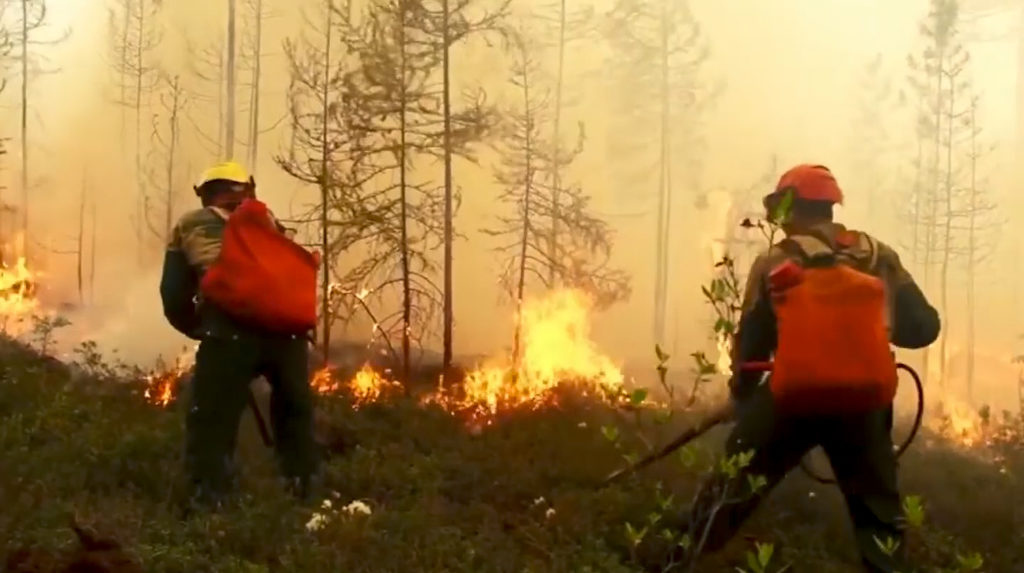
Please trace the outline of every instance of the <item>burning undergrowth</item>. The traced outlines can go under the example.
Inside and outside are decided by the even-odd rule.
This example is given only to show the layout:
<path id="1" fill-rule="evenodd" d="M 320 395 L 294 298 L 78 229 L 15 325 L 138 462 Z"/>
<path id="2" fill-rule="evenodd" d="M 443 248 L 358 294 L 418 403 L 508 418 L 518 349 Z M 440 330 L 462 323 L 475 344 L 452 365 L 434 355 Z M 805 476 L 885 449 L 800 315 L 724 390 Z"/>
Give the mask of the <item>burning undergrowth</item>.
<path id="1" fill-rule="evenodd" d="M 439 407 L 476 427 L 491 424 L 505 413 L 558 406 L 560 388 L 571 388 L 574 393 L 615 402 L 625 388 L 626 380 L 619 366 L 610 358 L 600 352 L 590 337 L 591 302 L 584 292 L 565 290 L 524 303 L 521 320 L 523 346 L 519 357 L 504 356 L 496 357 L 459 375 L 440 376 L 432 390 L 416 398 L 420 405 Z M 321 395 L 347 395 L 355 408 L 405 395 L 405 386 L 392 375 L 390 369 L 376 369 L 367 362 L 351 377 L 342 377 L 336 369 L 328 367 L 315 372 L 310 384 Z M 160 364 L 147 376 L 145 398 L 153 404 L 166 406 L 173 402 L 181 382 L 194 364 L 194 349 L 187 349 L 170 363 Z"/>
<path id="2" fill-rule="evenodd" d="M 630 383 L 614 360 L 600 352 L 590 336 L 590 300 L 580 291 L 565 290 L 525 302 L 522 313 L 522 351 L 518 360 L 511 356 L 497 356 L 469 370 L 438 376 L 428 391 L 412 396 L 390 369 L 365 363 L 354 373 L 345 376 L 341 370 L 329 367 L 315 371 L 311 381 L 312 388 L 323 397 L 346 397 L 353 409 L 410 397 L 421 407 L 437 407 L 462 420 L 470 430 L 477 431 L 505 417 L 525 411 L 558 408 L 568 399 L 575 398 L 600 402 L 610 407 L 665 407 L 648 398 L 638 405 L 630 401 Z M 1001 413 L 1006 420 L 995 419 L 987 407 L 975 409 L 951 396 L 942 396 L 925 416 L 926 440 L 942 440 L 955 447 L 989 457 L 993 447 L 1020 441 L 1021 431 L 1010 412 Z M 174 402 L 185 379 L 190 375 L 197 347 L 186 348 L 173 360 L 158 363 L 145 377 L 144 399 L 155 405 L 165 408 Z M 717 340 L 719 356 L 728 356 L 728 345 Z M 715 370 L 728 367 L 716 363 Z"/>

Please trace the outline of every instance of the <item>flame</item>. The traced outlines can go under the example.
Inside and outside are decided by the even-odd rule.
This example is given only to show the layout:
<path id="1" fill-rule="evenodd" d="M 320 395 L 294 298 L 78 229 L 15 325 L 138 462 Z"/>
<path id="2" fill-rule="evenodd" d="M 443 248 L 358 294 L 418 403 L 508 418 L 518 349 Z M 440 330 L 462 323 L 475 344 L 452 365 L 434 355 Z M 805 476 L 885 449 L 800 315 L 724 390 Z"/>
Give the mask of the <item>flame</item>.
<path id="1" fill-rule="evenodd" d="M 383 395 L 391 390 L 400 388 L 400 385 L 396 382 L 386 378 L 374 371 L 369 363 L 365 363 L 349 383 L 349 387 L 355 400 L 356 407 L 362 404 L 376 401 Z"/>
<path id="2" fill-rule="evenodd" d="M 144 394 L 145 399 L 152 404 L 162 407 L 168 406 L 176 396 L 180 380 L 194 364 L 198 344 L 193 349 L 185 351 L 177 357 L 170 368 L 159 368 L 145 377 L 146 387 Z"/>
<path id="3" fill-rule="evenodd" d="M 937 415 L 933 417 L 929 425 L 932 430 L 945 439 L 957 445 L 967 448 L 983 445 L 988 445 L 990 436 L 988 436 L 987 425 L 981 415 L 968 405 L 950 397 L 944 397 L 939 401 Z"/>
<path id="4" fill-rule="evenodd" d="M 0 314 L 6 324 L 11 318 L 19 319 L 30 315 L 38 308 L 39 303 L 35 296 L 37 275 L 29 269 L 25 257 L 19 257 L 13 266 L 0 265 Z"/>
<path id="5" fill-rule="evenodd" d="M 592 300 L 586 293 L 576 290 L 558 290 L 543 298 L 525 301 L 521 314 L 521 359 L 517 362 L 509 356 L 495 358 L 467 373 L 458 384 L 447 385 L 442 377 L 436 391 L 422 398 L 421 403 L 438 405 L 451 413 L 465 415 L 473 424 L 490 424 L 501 412 L 524 407 L 534 409 L 555 403 L 553 390 L 568 382 L 584 393 L 602 390 L 615 392 L 623 387 L 624 377 L 619 367 L 608 357 L 600 353 L 589 337 Z M 346 389 L 356 400 L 357 405 L 381 399 L 400 384 L 374 371 L 369 364 L 365 364 L 349 382 L 342 384 L 335 380 L 327 369 L 320 370 L 313 377 L 312 385 L 319 393 L 331 393 Z"/>
<path id="6" fill-rule="evenodd" d="M 328 366 L 315 372 L 311 381 L 311 386 L 313 390 L 319 393 L 324 394 L 334 393 L 340 390 L 341 384 L 334 378 Z"/>
<path id="7" fill-rule="evenodd" d="M 315 373 L 311 382 L 312 389 L 317 392 L 323 394 L 331 394 L 346 390 L 353 398 L 353 407 L 357 409 L 363 405 L 377 401 L 392 391 L 401 388 L 400 384 L 383 376 L 375 371 L 369 363 L 365 363 L 349 382 L 345 384 L 340 383 L 332 373 L 329 367 L 322 368 Z"/>
<path id="8" fill-rule="evenodd" d="M 550 293 L 547 297 L 528 301 L 522 306 L 521 319 L 522 356 L 517 366 L 508 358 L 494 360 L 468 373 L 459 388 L 447 388 L 443 385 L 425 401 L 436 403 L 450 411 L 465 413 L 474 424 L 490 424 L 501 411 L 523 408 L 534 409 L 554 403 L 553 390 L 568 382 L 584 393 L 595 390 L 618 390 L 624 385 L 624 375 L 610 358 L 600 353 L 589 338 L 590 326 L 589 315 L 594 301 L 585 293 L 577 290 L 560 290 Z"/>

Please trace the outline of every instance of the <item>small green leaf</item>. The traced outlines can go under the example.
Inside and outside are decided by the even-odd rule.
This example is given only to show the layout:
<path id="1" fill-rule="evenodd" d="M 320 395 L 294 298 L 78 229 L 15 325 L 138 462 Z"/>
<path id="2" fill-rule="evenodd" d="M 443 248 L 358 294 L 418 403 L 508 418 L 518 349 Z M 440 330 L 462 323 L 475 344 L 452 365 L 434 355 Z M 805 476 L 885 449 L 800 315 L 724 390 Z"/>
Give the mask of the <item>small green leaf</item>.
<path id="1" fill-rule="evenodd" d="M 964 556 L 957 554 L 956 558 L 961 571 L 978 571 L 984 564 L 983 558 L 980 554 L 975 552 L 968 556 Z"/>
<path id="2" fill-rule="evenodd" d="M 610 442 L 616 442 L 619 438 L 619 432 L 617 427 L 613 426 L 606 426 L 601 426 L 601 431 L 606 440 Z"/>
<path id="3" fill-rule="evenodd" d="M 667 361 L 671 356 L 665 352 L 660 346 L 660 344 L 655 344 L 655 350 L 656 356 L 659 363 L 663 363 Z"/>
<path id="4" fill-rule="evenodd" d="M 774 549 L 774 545 L 771 543 L 761 543 L 757 542 L 755 546 L 757 550 L 758 557 L 758 561 L 762 569 L 767 569 L 773 555 Z"/>
<path id="5" fill-rule="evenodd" d="M 630 398 L 630 402 L 635 406 L 642 404 L 646 399 L 648 395 L 648 390 L 641 388 L 639 388 L 634 390 L 631 394 Z"/>
<path id="6" fill-rule="evenodd" d="M 683 465 L 688 468 L 692 468 L 698 459 L 695 450 L 695 446 L 691 443 L 679 449 L 679 456 Z"/>
<path id="7" fill-rule="evenodd" d="M 903 500 L 903 512 L 907 522 L 911 527 L 918 528 L 923 525 L 925 517 L 925 511 L 920 496 L 906 496 Z"/>

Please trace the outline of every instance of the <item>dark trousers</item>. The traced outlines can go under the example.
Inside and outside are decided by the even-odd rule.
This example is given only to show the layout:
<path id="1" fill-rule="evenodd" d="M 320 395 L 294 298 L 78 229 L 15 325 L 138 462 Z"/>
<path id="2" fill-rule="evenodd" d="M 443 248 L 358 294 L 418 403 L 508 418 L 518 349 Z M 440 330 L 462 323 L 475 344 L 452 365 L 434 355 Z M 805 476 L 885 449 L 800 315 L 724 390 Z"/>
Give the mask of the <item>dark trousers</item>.
<path id="1" fill-rule="evenodd" d="M 303 337 L 256 337 L 238 336 L 206 338 L 202 341 L 197 352 L 190 403 L 186 417 L 185 465 L 192 489 L 191 497 L 217 499 L 230 489 L 234 453 L 240 419 L 247 405 L 252 380 L 263 375 L 271 386 L 270 417 L 278 461 L 285 477 L 306 486 L 318 463 L 313 433 L 313 397 L 309 382 L 308 341 Z"/>
<path id="2" fill-rule="evenodd" d="M 845 497 L 847 508 L 855 530 L 856 541 L 866 570 L 875 573 L 907 572 L 900 549 L 890 556 L 880 548 L 876 539 L 903 542 L 901 503 L 897 481 L 897 465 L 891 436 L 892 424 L 892 408 L 864 414 L 829 417 L 807 417 L 795 418 L 776 415 L 768 386 L 762 386 L 737 408 L 737 421 L 726 443 L 726 455 L 731 456 L 752 451 L 753 455 L 748 466 L 733 480 L 719 474 L 706 482 L 698 493 L 688 519 L 691 535 L 696 543 L 707 532 L 704 550 L 713 551 L 725 544 L 771 490 L 815 446 L 822 446 L 830 461 L 837 483 Z M 763 476 L 768 483 L 753 495 L 748 476 Z"/>

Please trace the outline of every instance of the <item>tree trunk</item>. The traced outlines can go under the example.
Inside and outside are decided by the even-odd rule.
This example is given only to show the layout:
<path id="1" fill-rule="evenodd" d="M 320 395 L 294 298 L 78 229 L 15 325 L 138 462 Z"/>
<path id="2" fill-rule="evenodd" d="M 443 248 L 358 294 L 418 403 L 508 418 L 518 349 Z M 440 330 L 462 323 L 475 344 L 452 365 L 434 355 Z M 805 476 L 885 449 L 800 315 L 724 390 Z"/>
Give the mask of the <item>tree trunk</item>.
<path id="1" fill-rule="evenodd" d="M 956 97 L 955 88 L 955 80 L 951 77 L 946 130 L 946 147 L 944 193 L 944 220 L 942 257 L 940 273 L 940 315 L 947 321 L 942 327 L 939 357 L 940 386 L 944 387 L 946 382 L 947 362 L 948 322 L 948 278 L 952 247 L 952 223 L 954 215 L 953 210 L 953 141 Z"/>
<path id="2" fill-rule="evenodd" d="M 234 156 L 236 105 L 235 101 L 236 95 L 236 0 L 228 0 L 227 44 L 226 63 L 226 112 L 224 159 L 233 160 Z"/>
<path id="3" fill-rule="evenodd" d="M 218 88 L 217 103 L 218 101 L 218 123 L 217 146 L 217 156 L 223 156 L 226 148 L 225 134 L 227 129 L 226 97 L 226 90 L 224 86 L 226 75 L 226 70 L 224 48 L 224 44 L 222 41 L 220 52 L 218 58 L 218 74 L 217 78 Z"/>
<path id="4" fill-rule="evenodd" d="M 78 294 L 79 305 L 84 305 L 84 246 L 85 208 L 87 197 L 87 176 L 84 172 L 80 194 L 80 202 L 78 226 L 76 256 L 77 295 Z"/>
<path id="5" fill-rule="evenodd" d="M 20 177 L 22 201 L 20 232 L 21 251 L 20 255 L 25 256 L 27 243 L 29 202 L 29 188 L 28 119 L 28 52 L 29 14 L 29 0 L 22 0 L 21 6 L 22 10 L 21 35 L 21 112 L 20 123 L 21 145 L 21 170 Z"/>
<path id="6" fill-rule="evenodd" d="M 444 194 L 444 241 L 443 314 L 443 372 L 449 372 L 453 357 L 453 323 L 454 319 L 453 300 L 453 243 L 454 239 L 452 162 L 451 135 L 451 109 L 450 98 L 451 84 L 450 61 L 450 25 L 449 0 L 442 0 L 442 30 L 443 52 L 442 70 L 443 78 Z"/>
<path id="7" fill-rule="evenodd" d="M 558 54 L 555 89 L 555 101 L 553 113 L 552 140 L 553 151 L 552 158 L 552 222 L 548 256 L 550 257 L 548 277 L 549 284 L 552 288 L 556 286 L 556 269 L 559 246 L 560 198 L 561 182 L 560 145 L 560 131 L 562 106 L 567 19 L 567 0 L 560 0 L 559 9 Z"/>
<path id="8" fill-rule="evenodd" d="M 322 345 L 325 369 L 327 367 L 330 344 L 331 316 L 330 301 L 330 275 L 332 266 L 331 261 L 328 224 L 330 183 L 328 121 L 329 117 L 329 82 L 331 71 L 332 27 L 333 6 L 328 2 L 325 29 L 325 49 L 324 74 L 322 92 L 322 119 L 323 123 L 321 145 L 321 175 L 320 179 L 321 205 L 320 219 L 321 231 L 321 248 L 323 252 L 321 287 Z"/>
<path id="9" fill-rule="evenodd" d="M 968 216 L 967 279 L 966 291 L 967 299 L 966 381 L 966 392 L 969 403 L 973 404 L 974 393 L 976 321 L 975 316 L 975 294 L 976 242 L 977 211 L 979 207 L 977 199 L 978 190 L 977 185 L 977 164 L 978 156 L 976 139 L 977 135 L 975 119 L 975 105 L 972 105 L 970 112 L 971 140 L 970 187 L 970 198 Z"/>
<path id="10" fill-rule="evenodd" d="M 400 95 L 399 128 L 400 139 L 398 153 L 399 157 L 400 215 L 401 265 L 402 281 L 402 378 L 407 392 L 409 388 L 411 367 L 410 361 L 411 353 L 410 345 L 411 311 L 412 307 L 410 253 L 408 242 L 408 231 L 407 148 L 407 111 L 408 104 L 407 89 L 407 49 L 405 35 L 406 19 L 405 4 L 399 1 L 399 13 L 398 30 L 400 82 L 399 91 Z"/>
<path id="11" fill-rule="evenodd" d="M 90 303 L 95 304 L 95 281 L 97 242 L 97 230 L 98 226 L 97 213 L 97 203 L 95 198 L 90 195 L 91 209 L 91 220 L 90 255 L 88 286 L 89 297 Z"/>
<path id="12" fill-rule="evenodd" d="M 136 240 L 136 247 L 140 266 L 146 263 L 146 255 L 144 247 L 144 228 L 146 224 L 146 199 L 142 171 L 142 102 L 144 71 L 144 52 L 143 39 L 145 35 L 146 13 L 144 8 L 140 3 L 137 24 L 137 42 L 135 58 L 135 90 L 133 103 L 135 114 L 135 146 L 134 153 L 136 193 L 136 215 L 137 219 Z"/>
<path id="13" fill-rule="evenodd" d="M 521 362 L 522 311 L 527 267 L 526 262 L 529 233 L 531 210 L 533 167 L 533 116 L 531 108 L 529 85 L 529 75 L 526 67 L 524 54 L 523 84 L 522 88 L 525 119 L 525 147 L 524 151 L 525 167 L 524 194 L 522 212 L 523 219 L 520 248 L 518 276 L 515 301 L 515 327 L 513 343 L 513 358 L 516 373 Z"/>
<path id="14" fill-rule="evenodd" d="M 931 285 L 932 265 L 934 252 L 936 244 L 935 235 L 937 220 L 939 177 L 941 150 L 941 135 L 942 115 L 944 107 L 943 88 L 943 75 L 945 71 L 945 54 L 941 46 L 936 57 L 939 64 L 935 74 L 935 95 L 936 101 L 933 119 L 933 152 L 927 197 L 929 202 L 928 208 L 929 216 L 925 233 L 923 250 L 924 284 L 926 292 Z M 923 382 L 927 383 L 930 377 L 930 347 L 925 347 L 922 354 L 923 366 L 921 374 Z"/>
<path id="15" fill-rule="evenodd" d="M 250 113 L 249 160 L 249 169 L 255 172 L 258 160 L 258 148 L 260 132 L 260 96 L 262 53 L 262 29 L 263 19 L 262 0 L 256 0 L 255 9 L 254 35 L 253 72 L 250 102 Z M 330 26 L 330 14 L 327 21 Z M 331 33 L 328 32 L 328 39 Z"/>
<path id="16" fill-rule="evenodd" d="M 134 0 L 122 0 L 124 10 L 119 50 L 120 67 L 119 65 L 121 79 L 120 83 L 121 127 L 121 150 L 123 154 L 127 152 L 127 124 L 128 120 L 127 111 L 127 100 L 128 78 L 126 72 L 128 68 L 129 40 L 129 30 L 131 23 L 131 11 Z"/>
<path id="17" fill-rule="evenodd" d="M 669 159 L 668 155 L 670 132 L 669 117 L 669 50 L 668 46 L 669 36 L 669 12 L 666 0 L 662 1 L 660 31 L 661 41 L 659 57 L 660 61 L 661 83 L 660 87 L 661 108 L 659 174 L 657 217 L 656 263 L 654 309 L 654 343 L 664 344 L 667 280 L 667 271 L 666 266 L 668 245 L 666 239 L 668 230 L 666 226 L 667 218 L 668 169 Z"/>
<path id="18" fill-rule="evenodd" d="M 174 176 L 176 171 L 176 159 L 178 136 L 179 109 L 181 105 L 180 98 L 180 79 L 175 75 L 172 85 L 172 107 L 169 122 L 170 139 L 168 147 L 168 154 L 166 180 L 166 198 L 164 241 L 169 241 L 174 224 L 173 199 L 176 188 Z"/>

